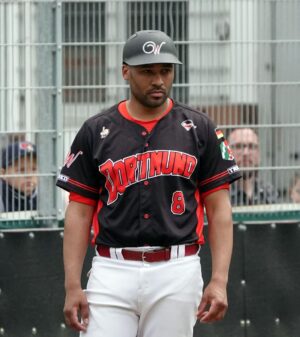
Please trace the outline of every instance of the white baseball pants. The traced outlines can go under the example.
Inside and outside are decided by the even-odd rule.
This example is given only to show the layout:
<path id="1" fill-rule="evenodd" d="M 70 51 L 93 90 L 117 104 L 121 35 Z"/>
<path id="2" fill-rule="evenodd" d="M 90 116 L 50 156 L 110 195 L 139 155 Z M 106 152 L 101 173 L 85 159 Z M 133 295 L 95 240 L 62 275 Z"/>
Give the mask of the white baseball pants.
<path id="1" fill-rule="evenodd" d="M 87 287 L 86 293 L 89 304 L 89 324 L 86 332 L 81 332 L 80 337 L 192 337 L 195 323 L 197 310 L 202 296 L 203 283 L 199 255 L 193 255 L 162 262 L 149 263 L 145 262 L 112 259 L 98 256 L 94 257 Z"/>

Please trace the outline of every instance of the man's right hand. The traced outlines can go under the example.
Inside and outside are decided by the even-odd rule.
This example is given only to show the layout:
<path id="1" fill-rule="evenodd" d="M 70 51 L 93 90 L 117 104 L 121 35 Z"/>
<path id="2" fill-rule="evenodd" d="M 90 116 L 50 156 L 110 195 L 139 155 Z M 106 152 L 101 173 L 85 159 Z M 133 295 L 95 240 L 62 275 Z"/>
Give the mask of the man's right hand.
<path id="1" fill-rule="evenodd" d="M 77 331 L 86 331 L 88 323 L 89 317 L 89 311 L 87 299 L 85 294 L 81 288 L 77 288 L 79 289 L 66 290 L 66 295 L 64 308 L 64 312 L 65 320 L 66 324 L 72 328 Z"/>

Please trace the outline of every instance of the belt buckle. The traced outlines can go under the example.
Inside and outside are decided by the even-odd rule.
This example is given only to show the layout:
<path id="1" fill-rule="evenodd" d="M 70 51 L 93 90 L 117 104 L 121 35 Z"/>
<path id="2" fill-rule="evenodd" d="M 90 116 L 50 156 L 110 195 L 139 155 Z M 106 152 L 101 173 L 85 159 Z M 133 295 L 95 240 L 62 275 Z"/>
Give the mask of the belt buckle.
<path id="1" fill-rule="evenodd" d="M 147 255 L 144 254 L 148 252 L 145 250 L 143 251 L 142 252 L 142 262 L 147 262 L 146 259 L 147 259 Z"/>

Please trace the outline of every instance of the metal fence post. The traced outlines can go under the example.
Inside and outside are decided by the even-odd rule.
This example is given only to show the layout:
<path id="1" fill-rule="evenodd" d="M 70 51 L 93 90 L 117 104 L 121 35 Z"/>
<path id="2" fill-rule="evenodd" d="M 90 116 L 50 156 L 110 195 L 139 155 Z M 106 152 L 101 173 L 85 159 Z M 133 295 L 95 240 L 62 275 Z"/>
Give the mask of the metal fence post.
<path id="1" fill-rule="evenodd" d="M 54 113 L 55 119 L 55 125 L 56 131 L 54 144 L 55 142 L 55 156 L 56 170 L 57 174 L 60 171 L 63 160 L 63 113 L 62 90 L 62 4 L 61 0 L 57 0 L 55 11 L 56 39 L 55 63 L 55 67 L 56 93 L 54 96 L 54 105 L 55 109 Z M 63 208 L 64 204 L 62 191 L 56 188 L 54 194 L 55 198 L 56 218 L 58 222 L 62 220 L 64 215 Z"/>

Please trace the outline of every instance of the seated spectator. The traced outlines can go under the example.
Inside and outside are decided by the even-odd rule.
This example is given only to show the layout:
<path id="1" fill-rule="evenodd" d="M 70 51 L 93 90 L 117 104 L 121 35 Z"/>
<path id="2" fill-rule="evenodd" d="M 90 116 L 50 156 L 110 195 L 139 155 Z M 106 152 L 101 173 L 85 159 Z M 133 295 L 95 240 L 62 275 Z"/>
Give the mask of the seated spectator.
<path id="1" fill-rule="evenodd" d="M 0 184 L 0 190 L 1 194 L 0 203 L 0 211 L 5 212 L 32 210 L 36 210 L 37 206 L 37 180 L 36 171 L 37 167 L 36 150 L 36 146 L 29 142 L 23 141 L 25 142 L 17 142 L 9 145 L 5 148 L 2 149 L 1 166 L 0 171 L 1 175 Z"/>
<path id="2" fill-rule="evenodd" d="M 231 200 L 233 206 L 258 205 L 259 204 L 271 204 L 276 202 L 277 198 L 277 192 L 273 186 L 261 180 L 259 176 L 259 171 L 255 169 L 258 168 L 260 164 L 260 149 L 258 136 L 254 130 L 249 128 L 237 128 L 230 133 L 228 137 L 228 142 L 234 154 L 237 165 L 241 168 L 249 168 L 242 171 L 242 178 L 233 186 L 231 186 Z"/>
<path id="3" fill-rule="evenodd" d="M 291 183 L 289 193 L 290 191 L 290 200 L 294 203 L 300 203 L 300 173 L 296 173 L 295 177 L 294 178 Z"/>

